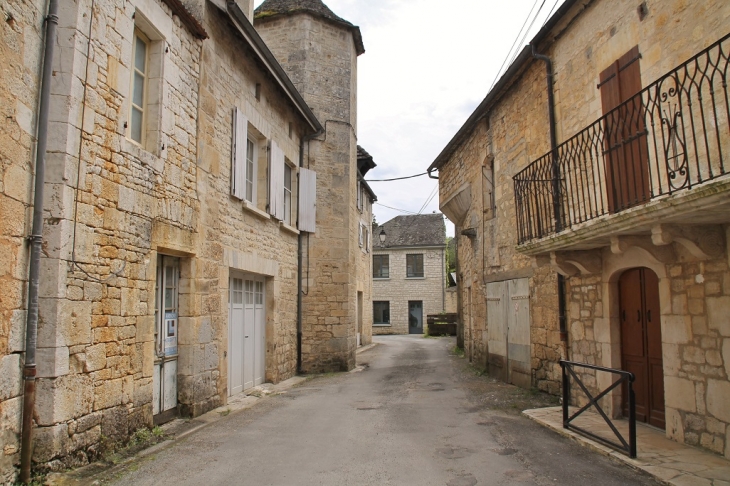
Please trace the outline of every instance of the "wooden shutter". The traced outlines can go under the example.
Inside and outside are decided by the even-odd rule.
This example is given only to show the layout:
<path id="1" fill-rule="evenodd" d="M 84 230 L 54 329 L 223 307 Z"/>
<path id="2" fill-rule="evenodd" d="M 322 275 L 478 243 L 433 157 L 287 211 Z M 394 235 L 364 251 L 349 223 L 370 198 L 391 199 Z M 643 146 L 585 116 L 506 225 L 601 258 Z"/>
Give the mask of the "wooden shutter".
<path id="1" fill-rule="evenodd" d="M 231 172 L 231 195 L 242 200 L 245 196 L 245 175 L 246 161 L 248 121 L 240 109 L 236 107 L 233 111 L 233 124 Z"/>
<path id="2" fill-rule="evenodd" d="M 299 195 L 298 202 L 299 211 L 298 230 L 313 233 L 316 231 L 316 172 L 305 168 L 300 168 L 299 173 Z"/>
<path id="3" fill-rule="evenodd" d="M 648 153 L 644 115 L 645 111 L 642 105 L 641 95 L 637 95 L 641 90 L 640 53 L 637 45 L 600 74 L 600 86 L 603 112 L 607 116 L 605 120 L 605 156 L 608 205 L 611 212 L 617 212 L 650 199 L 650 193 L 648 167 Z"/>
<path id="4" fill-rule="evenodd" d="M 272 140 L 269 155 L 269 213 L 275 218 L 279 220 L 284 220 L 285 211 L 284 210 L 284 171 L 285 159 L 283 150 Z"/>

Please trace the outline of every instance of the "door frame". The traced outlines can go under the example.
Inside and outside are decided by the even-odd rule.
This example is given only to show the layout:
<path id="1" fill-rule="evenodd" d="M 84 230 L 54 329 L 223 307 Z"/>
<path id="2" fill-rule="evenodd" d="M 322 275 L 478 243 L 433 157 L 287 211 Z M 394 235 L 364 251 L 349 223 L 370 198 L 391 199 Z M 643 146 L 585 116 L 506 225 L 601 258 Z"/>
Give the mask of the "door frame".
<path id="1" fill-rule="evenodd" d="M 423 318 L 424 314 L 423 301 L 412 301 L 408 300 L 408 310 L 407 314 L 408 318 L 408 329 L 409 333 L 414 335 L 423 334 L 424 330 L 424 323 Z M 410 320 L 411 314 L 411 304 L 420 304 L 420 326 L 414 329 L 420 329 L 421 333 L 415 332 L 416 333 L 411 332 Z"/>
<path id="2" fill-rule="evenodd" d="M 162 424 L 171 420 L 178 415 L 178 392 L 177 381 L 179 352 L 180 294 L 181 268 L 181 258 L 169 255 L 158 253 L 157 258 L 155 278 L 155 305 L 154 312 L 155 318 L 154 339 L 153 382 L 153 420 L 155 425 Z M 171 308 L 176 309 L 175 318 L 168 318 L 166 314 L 165 290 L 167 286 L 168 277 L 166 270 L 169 266 L 174 268 L 173 276 L 173 300 Z M 172 381 L 174 389 L 174 395 L 171 399 L 174 405 L 166 408 L 167 399 L 165 392 L 165 385 L 168 381 Z M 172 374 L 169 378 L 165 371 L 169 368 Z M 168 343 L 172 345 L 168 352 Z M 174 334 L 170 336 L 170 328 Z M 154 414 L 155 407 L 158 413 Z"/>

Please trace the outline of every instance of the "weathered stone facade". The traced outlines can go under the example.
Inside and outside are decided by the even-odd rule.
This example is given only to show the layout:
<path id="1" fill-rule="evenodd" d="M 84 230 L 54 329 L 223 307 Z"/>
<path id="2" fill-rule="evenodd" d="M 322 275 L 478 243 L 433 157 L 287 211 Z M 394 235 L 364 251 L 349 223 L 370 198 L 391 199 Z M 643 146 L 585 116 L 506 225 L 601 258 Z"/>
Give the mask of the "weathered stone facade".
<path id="1" fill-rule="evenodd" d="M 363 292 L 364 306 L 370 307 L 365 297 L 370 284 L 369 265 L 365 265 L 359 243 L 361 215 L 357 205 L 357 57 L 364 52 L 358 28 L 322 9 L 317 11 L 296 8 L 271 11 L 266 1 L 255 12 L 255 26 L 325 128 L 321 136 L 307 142 L 304 165 L 317 172 L 317 232 L 307 237 L 304 247 L 307 280 L 304 291 L 303 308 L 304 320 L 302 354 L 304 372 L 320 372 L 350 370 L 355 366 L 358 324 L 358 292 Z M 308 2 L 322 7 L 321 2 Z"/>
<path id="2" fill-rule="evenodd" d="M 457 223 L 457 236 L 462 228 L 476 228 L 476 238 L 459 237 L 459 260 L 466 347 L 482 360 L 478 334 L 470 339 L 466 293 L 471 280 L 490 282 L 493 269 L 509 268 L 508 278 L 530 277 L 531 351 L 535 386 L 557 392 L 559 374 L 558 357 L 613 368 L 623 368 L 619 279 L 630 269 L 646 269 L 658 277 L 662 366 L 653 379 L 663 381 L 662 419 L 665 412 L 667 437 L 700 446 L 730 458 L 730 426 L 726 403 L 730 402 L 728 329 L 730 325 L 728 221 L 726 176 L 616 214 L 609 214 L 546 237 L 536 237 L 515 248 L 517 223 L 512 176 L 550 151 L 545 64 L 532 58 L 529 46 L 434 164 L 440 171 L 442 208 Z M 557 143 L 572 137 L 604 115 L 599 75 L 637 45 L 639 55 L 629 61 L 639 64 L 641 86 L 647 86 L 727 34 L 730 5 L 711 0 L 690 3 L 682 1 L 632 3 L 631 1 L 595 1 L 587 3 L 567 2 L 533 41 L 536 51 L 549 56 L 553 64 Z M 566 347 L 560 342 L 556 272 L 566 276 Z M 587 372 L 581 375 L 592 392 L 597 393 L 611 383 L 607 374 Z M 620 389 L 605 400 L 605 408 L 616 416 L 621 415 L 622 398 Z M 725 153 L 727 119 L 717 118 L 718 142 Z M 493 173 L 494 213 L 488 207 Z M 484 249 L 469 244 L 485 239 Z M 603 189 L 597 185 L 590 190 L 599 196 Z"/>
<path id="3" fill-rule="evenodd" d="M 34 468 L 54 470 L 88 463 L 113 442 L 124 440 L 137 429 L 153 425 L 159 325 L 168 297 L 158 274 L 163 256 L 176 261 L 176 344 L 175 401 L 179 415 L 196 416 L 225 403 L 231 393 L 231 278 L 260 281 L 265 334 L 264 381 L 279 382 L 297 373 L 298 239 L 307 237 L 297 229 L 299 160 L 317 170 L 317 158 L 342 162 L 318 178 L 318 223 L 324 226 L 321 238 L 353 236 L 344 250 L 328 257 L 332 286 L 345 291 L 327 303 L 326 322 L 335 330 L 330 334 L 312 328 L 307 357 L 313 370 L 338 361 L 353 365 L 357 330 L 365 344 L 370 340 L 372 319 L 368 311 L 355 329 L 356 307 L 370 309 L 370 254 L 357 246 L 358 221 L 371 222 L 372 206 L 358 210 L 354 203 L 356 174 L 347 163 L 355 158 L 354 123 L 341 134 L 329 133 L 329 145 L 314 141 L 309 153 L 303 140 L 323 128 L 250 23 L 253 2 L 186 1 L 183 8 L 178 2 L 137 0 L 100 3 L 92 1 L 61 5 L 51 101 L 50 135 L 47 162 L 44 242 L 41 271 Z M 3 70 L 3 105 L 9 121 L 0 133 L 1 180 L 0 189 L 0 257 L 5 262 L 0 287 L 0 485 L 13 481 L 18 460 L 28 256 L 24 240 L 30 231 L 35 132 L 45 5 L 11 2 L 3 7 L 6 16 L 1 46 L 11 69 Z M 252 163 L 258 169 L 252 200 L 232 195 L 234 111 L 247 121 L 248 139 L 253 139 Z M 138 36 L 146 46 L 144 120 L 141 141 L 132 141 L 133 55 Z M 270 176 L 275 147 L 292 173 L 285 218 L 272 217 Z M 340 39 L 328 51 L 348 59 L 347 102 L 354 107 L 356 53 L 352 40 Z M 304 290 L 316 294 L 328 283 L 313 277 Z M 345 200 L 350 202 L 344 217 L 330 222 Z M 344 325 L 333 326 L 332 316 Z"/>
<path id="4" fill-rule="evenodd" d="M 372 255 L 389 255 L 390 277 L 386 279 L 377 278 L 373 280 L 373 301 L 389 302 L 390 314 L 390 324 L 374 324 L 373 331 L 375 335 L 409 334 L 409 301 L 422 301 L 422 329 L 426 330 L 426 316 L 432 314 L 438 314 L 445 311 L 445 274 L 444 249 L 428 247 L 396 248 L 382 248 L 377 242 Z M 406 255 L 419 254 L 423 255 L 424 277 L 408 278 L 406 274 Z"/>
<path id="5" fill-rule="evenodd" d="M 31 212 L 36 120 L 38 105 L 39 75 L 42 63 L 42 53 L 37 47 L 42 43 L 45 2 L 5 2 L 0 8 L 4 17 L 0 35 L 0 54 L 6 67 L 0 72 L 0 107 L 3 122 L 0 133 L 0 485 L 14 480 L 14 464 L 19 460 L 18 456 L 22 409 L 22 354 L 24 347 L 26 311 L 25 302 L 27 283 L 28 249 L 25 239 L 29 232 Z"/>

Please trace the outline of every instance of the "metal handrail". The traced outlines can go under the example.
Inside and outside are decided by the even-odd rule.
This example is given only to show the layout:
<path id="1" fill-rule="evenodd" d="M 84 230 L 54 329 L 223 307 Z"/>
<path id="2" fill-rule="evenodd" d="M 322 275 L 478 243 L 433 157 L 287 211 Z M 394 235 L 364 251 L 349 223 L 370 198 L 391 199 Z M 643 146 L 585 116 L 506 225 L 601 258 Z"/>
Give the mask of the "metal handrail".
<path id="1" fill-rule="evenodd" d="M 696 187 L 730 173 L 730 91 L 727 86 L 730 67 L 730 33 L 684 63 L 662 76 L 635 95 L 520 171 L 514 177 L 518 243 L 522 244 L 554 235 L 600 217 L 616 214 L 657 199 Z"/>
<path id="2" fill-rule="evenodd" d="M 559 362 L 562 369 L 562 385 L 563 397 L 562 401 L 563 427 L 569 430 L 573 430 L 617 450 L 625 453 L 631 458 L 637 458 L 636 433 L 636 411 L 635 394 L 632 386 L 635 379 L 634 374 L 623 370 L 608 368 L 582 363 L 560 360 Z M 626 440 L 600 406 L 598 401 L 623 383 L 627 383 L 629 418 L 629 434 L 628 443 Z M 573 369 L 574 367 L 585 368 L 619 375 L 620 379 L 594 397 L 586 387 Z M 614 442 L 575 425 L 571 423 L 575 418 L 593 406 L 616 436 L 619 442 Z M 589 403 L 570 416 L 569 409 L 571 392 L 570 381 L 570 375 L 587 396 Z"/>

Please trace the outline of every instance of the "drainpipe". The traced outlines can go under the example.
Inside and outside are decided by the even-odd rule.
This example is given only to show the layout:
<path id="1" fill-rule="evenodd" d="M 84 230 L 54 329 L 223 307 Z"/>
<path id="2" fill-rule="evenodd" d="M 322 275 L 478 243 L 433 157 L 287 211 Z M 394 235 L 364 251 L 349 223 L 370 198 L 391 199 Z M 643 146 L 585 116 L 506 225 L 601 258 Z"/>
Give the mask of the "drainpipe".
<path id="1" fill-rule="evenodd" d="M 302 299 L 303 291 L 302 281 L 303 273 L 303 236 L 301 231 L 298 236 L 298 253 L 297 276 L 298 280 L 297 299 L 297 375 L 303 374 L 302 365 L 302 347 L 303 325 L 302 319 L 303 309 Z M 321 129 L 311 135 L 302 137 L 300 141 L 299 168 L 304 168 L 304 144 L 309 141 L 321 135 L 325 129 Z M 301 213 L 301 207 L 297 206 L 298 213 Z"/>
<path id="2" fill-rule="evenodd" d="M 50 94 L 54 48 L 56 43 L 58 19 L 58 0 L 50 0 L 46 25 L 46 35 L 40 97 L 39 103 L 35 184 L 32 234 L 29 238 L 31 246 L 29 273 L 28 306 L 26 328 L 25 356 L 23 376 L 24 382 L 24 393 L 21 440 L 21 462 L 20 481 L 25 484 L 29 484 L 31 470 L 33 413 L 35 402 L 36 378 L 36 354 L 39 305 L 38 301 L 41 247 L 42 247 L 44 186 L 45 178 L 45 161 L 47 145 Z"/>
<path id="3" fill-rule="evenodd" d="M 560 168 L 558 162 L 558 148 L 556 130 L 556 123 L 554 93 L 554 75 L 552 61 L 548 56 L 542 55 L 537 53 L 536 46 L 531 44 L 533 58 L 544 61 L 546 68 L 548 103 L 549 116 L 550 136 L 552 159 L 552 187 L 553 209 L 555 221 L 556 232 L 560 232 L 563 228 L 562 216 L 560 206 L 561 195 L 560 192 Z M 567 333 L 566 318 L 565 277 L 558 273 L 559 324 L 561 341 L 565 342 L 566 356 L 568 360 L 567 350 L 568 332 Z"/>

